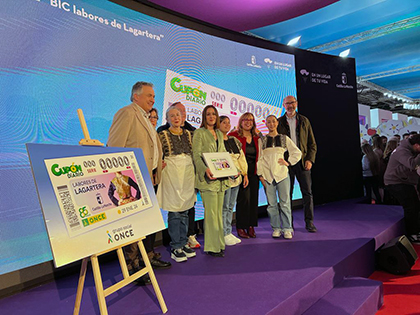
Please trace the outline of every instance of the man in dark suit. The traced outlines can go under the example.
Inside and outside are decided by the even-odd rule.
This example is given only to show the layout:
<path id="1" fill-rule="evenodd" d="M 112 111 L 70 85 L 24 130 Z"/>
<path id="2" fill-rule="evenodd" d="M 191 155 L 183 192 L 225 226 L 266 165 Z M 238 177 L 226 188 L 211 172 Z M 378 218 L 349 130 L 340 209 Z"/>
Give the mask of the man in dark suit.
<path id="1" fill-rule="evenodd" d="M 301 162 L 294 165 L 289 168 L 291 187 L 291 197 L 293 193 L 295 176 L 299 183 L 303 198 L 303 202 L 305 219 L 305 226 L 307 231 L 313 233 L 317 231 L 317 230 L 313 222 L 314 220 L 314 210 L 312 190 L 311 171 L 312 166 L 315 161 L 317 147 L 311 125 L 308 118 L 296 112 L 297 104 L 297 99 L 293 96 L 287 96 L 283 101 L 283 105 L 286 111 L 284 115 L 278 119 L 279 123 L 278 128 L 278 133 L 288 135 L 302 152 L 302 157 Z"/>

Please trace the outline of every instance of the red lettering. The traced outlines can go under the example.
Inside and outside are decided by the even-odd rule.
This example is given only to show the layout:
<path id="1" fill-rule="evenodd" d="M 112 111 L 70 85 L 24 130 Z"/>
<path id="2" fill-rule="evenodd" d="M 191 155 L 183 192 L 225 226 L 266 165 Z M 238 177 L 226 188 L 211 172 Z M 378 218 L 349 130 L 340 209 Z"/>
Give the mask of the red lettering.
<path id="1" fill-rule="evenodd" d="M 216 101 L 212 101 L 212 105 L 218 108 L 222 108 L 221 109 L 223 108 L 223 104 L 215 102 Z"/>

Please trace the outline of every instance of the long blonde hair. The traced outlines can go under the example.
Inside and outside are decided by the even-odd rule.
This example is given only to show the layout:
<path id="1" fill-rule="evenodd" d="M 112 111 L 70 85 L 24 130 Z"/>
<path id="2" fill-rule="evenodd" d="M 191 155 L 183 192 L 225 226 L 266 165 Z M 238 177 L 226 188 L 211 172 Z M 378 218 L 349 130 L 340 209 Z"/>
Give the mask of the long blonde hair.
<path id="1" fill-rule="evenodd" d="M 380 169 L 380 167 L 379 162 L 380 164 L 379 158 L 374 152 L 372 148 L 369 143 L 363 143 L 361 147 L 363 154 L 366 155 L 367 158 L 369 162 L 369 166 L 371 171 L 374 176 L 379 175 Z"/>
<path id="2" fill-rule="evenodd" d="M 390 139 L 387 143 L 387 144 L 384 151 L 383 156 L 384 159 L 388 159 L 391 154 L 398 146 L 398 140 L 394 139 Z"/>

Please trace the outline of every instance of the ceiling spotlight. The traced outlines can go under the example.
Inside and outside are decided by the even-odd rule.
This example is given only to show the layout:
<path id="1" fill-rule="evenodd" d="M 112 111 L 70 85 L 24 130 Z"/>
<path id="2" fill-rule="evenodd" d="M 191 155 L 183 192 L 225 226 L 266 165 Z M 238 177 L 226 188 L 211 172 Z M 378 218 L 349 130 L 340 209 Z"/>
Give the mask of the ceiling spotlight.
<path id="1" fill-rule="evenodd" d="M 297 36 L 299 37 L 296 37 L 290 40 L 287 45 L 289 46 L 293 46 L 295 45 L 300 41 L 301 37 L 302 36 Z"/>
<path id="2" fill-rule="evenodd" d="M 349 49 L 342 51 L 339 55 L 339 56 L 344 58 L 348 56 L 350 52 L 350 49 Z"/>

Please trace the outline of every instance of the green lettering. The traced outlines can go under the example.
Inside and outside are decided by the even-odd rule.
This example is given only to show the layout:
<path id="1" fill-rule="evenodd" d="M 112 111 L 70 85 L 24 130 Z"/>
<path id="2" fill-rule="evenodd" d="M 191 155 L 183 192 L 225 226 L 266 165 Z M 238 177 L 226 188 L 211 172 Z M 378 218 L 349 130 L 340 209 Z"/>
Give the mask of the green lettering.
<path id="1" fill-rule="evenodd" d="M 178 92 L 182 89 L 182 85 L 178 86 L 176 86 L 176 82 L 177 83 L 181 82 L 181 79 L 180 79 L 176 77 L 172 79 L 170 85 L 172 89 L 176 92 Z"/>
<path id="2" fill-rule="evenodd" d="M 62 170 L 62 174 L 66 174 L 69 173 L 70 169 L 70 167 L 66 166 L 68 167 L 63 167 Z"/>
<path id="3" fill-rule="evenodd" d="M 57 164 L 53 164 L 51 168 L 52 173 L 56 176 L 58 176 L 62 175 L 62 172 L 60 168 L 59 170 L 59 165 Z M 58 167 L 58 172 L 57 170 Z"/>
<path id="4" fill-rule="evenodd" d="M 185 94 L 189 94 L 192 90 L 191 87 L 187 86 L 184 85 L 184 92 Z"/>
<path id="5" fill-rule="evenodd" d="M 196 88 L 195 87 L 192 91 L 192 93 L 194 96 L 198 98 L 201 97 L 201 91 Z"/>
<path id="6" fill-rule="evenodd" d="M 206 97 L 207 93 L 203 91 L 199 91 L 201 92 L 201 98 L 204 100 L 206 100 Z"/>

